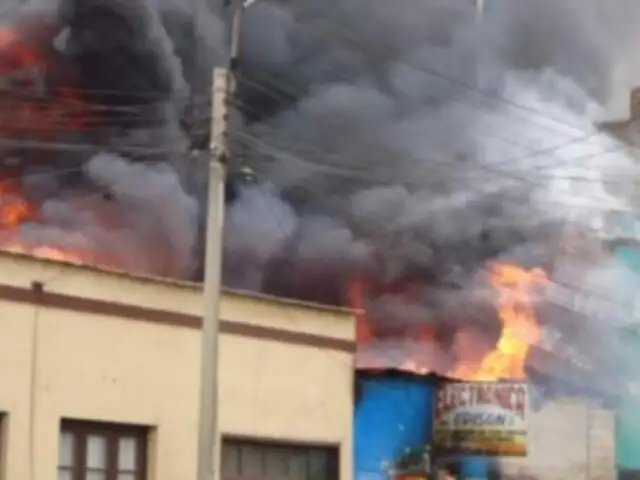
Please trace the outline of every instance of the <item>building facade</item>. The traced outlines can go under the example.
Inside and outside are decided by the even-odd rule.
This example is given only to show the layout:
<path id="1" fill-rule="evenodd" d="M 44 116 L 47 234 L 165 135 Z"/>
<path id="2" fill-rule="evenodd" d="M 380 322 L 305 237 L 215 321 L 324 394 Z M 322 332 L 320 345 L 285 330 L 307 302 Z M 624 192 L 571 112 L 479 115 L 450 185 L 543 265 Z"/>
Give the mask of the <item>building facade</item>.
<path id="1" fill-rule="evenodd" d="M 602 402 L 575 396 L 556 396 L 534 400 L 527 394 L 524 438 L 520 440 L 509 430 L 518 429 L 505 420 L 501 435 L 514 446 L 519 443 L 524 447 L 524 455 L 501 456 L 490 451 L 496 446 L 491 439 L 491 427 L 476 427 L 476 431 L 486 428 L 481 436 L 467 436 L 466 446 L 457 445 L 458 452 L 439 452 L 439 443 L 433 432 L 436 425 L 439 397 L 437 390 L 443 386 L 466 385 L 431 375 L 421 375 L 395 371 L 360 372 L 355 419 L 354 454 L 356 480 L 429 480 L 435 471 L 447 470 L 461 480 L 509 479 L 528 480 L 613 480 L 632 477 L 618 477 L 616 466 L 616 415 L 614 410 Z M 484 455 L 474 455 L 469 451 L 470 441 L 477 446 L 486 442 L 487 449 Z M 394 476 L 387 473 L 407 464 L 413 469 L 408 473 Z M 472 415 L 482 411 L 482 405 L 467 405 Z M 503 411 L 492 406 L 484 412 L 500 412 L 496 417 L 506 418 Z M 459 412 L 464 414 L 465 405 Z"/>
<path id="2" fill-rule="evenodd" d="M 76 480 L 188 480 L 196 478 L 199 394 L 201 289 L 194 285 L 131 277 L 105 271 L 38 260 L 0 252 L 0 405 L 1 421 L 0 479 Z M 353 395 L 354 324 L 349 312 L 228 291 L 222 298 L 221 310 L 219 420 L 223 443 L 221 455 L 222 480 L 286 478 L 304 480 L 347 480 L 351 478 Z"/>

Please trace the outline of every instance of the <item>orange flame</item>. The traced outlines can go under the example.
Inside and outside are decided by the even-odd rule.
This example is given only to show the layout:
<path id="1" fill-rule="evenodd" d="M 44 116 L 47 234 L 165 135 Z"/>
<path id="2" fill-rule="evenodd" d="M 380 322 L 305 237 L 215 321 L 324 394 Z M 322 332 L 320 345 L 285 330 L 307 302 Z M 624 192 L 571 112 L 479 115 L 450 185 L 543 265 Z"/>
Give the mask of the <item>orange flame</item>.
<path id="1" fill-rule="evenodd" d="M 78 91 L 66 86 L 70 81 L 65 67 L 60 62 L 56 62 L 54 54 L 47 52 L 47 48 L 37 44 L 38 41 L 47 42 L 34 32 L 28 31 L 24 35 L 16 29 L 6 26 L 0 26 L 0 71 L 3 81 L 0 97 L 0 135 L 19 140 L 32 140 L 32 135 L 37 134 L 37 141 L 54 141 L 59 134 L 83 128 L 87 124 L 86 112 L 90 110 L 82 101 Z M 56 85 L 49 85 L 48 77 L 56 77 Z M 53 87 L 54 96 L 49 95 L 44 87 Z"/>
<path id="2" fill-rule="evenodd" d="M 22 140 L 31 140 L 35 137 L 39 141 L 55 141 L 59 135 L 79 129 L 86 125 L 86 113 L 89 109 L 82 102 L 78 91 L 64 86 L 70 83 L 63 65 L 58 65 L 46 46 L 56 30 L 44 20 L 38 20 L 26 29 L 0 26 L 0 74 L 3 80 L 0 90 L 0 137 Z M 76 252 L 71 252 L 47 245 L 33 244 L 20 241 L 18 228 L 27 222 L 38 221 L 38 207 L 23 194 L 21 183 L 7 173 L 0 176 L 0 249 L 63 261 L 78 262 L 89 256 Z M 45 86 L 55 87 L 55 96 L 45 98 Z M 54 76 L 61 89 L 47 83 L 48 76 Z"/>
<path id="3" fill-rule="evenodd" d="M 24 221 L 34 216 L 34 209 L 32 205 L 23 198 L 19 188 L 12 182 L 5 178 L 0 177 L 0 230 L 3 230 L 15 227 Z"/>
<path id="4" fill-rule="evenodd" d="M 46 259 L 72 263 L 83 263 L 83 259 L 81 255 L 66 251 L 53 247 L 40 245 L 30 246 L 24 243 L 10 243 L 2 246 L 3 250 L 15 253 L 27 254 Z"/>
<path id="5" fill-rule="evenodd" d="M 503 264 L 497 263 L 490 268 L 490 279 L 498 297 L 498 313 L 502 326 L 499 338 L 492 350 L 475 363 L 459 362 L 445 374 L 456 379 L 469 381 L 512 380 L 521 380 L 527 378 L 525 369 L 529 348 L 540 341 L 541 331 L 531 301 L 531 293 L 535 287 L 545 285 L 549 281 L 545 272 L 539 268 L 528 270 L 513 264 Z M 365 290 L 362 282 L 356 282 L 352 285 L 351 296 L 351 303 L 356 312 L 358 344 L 369 343 L 375 337 L 366 315 L 363 311 Z M 404 371 L 425 375 L 434 369 L 408 355 L 399 368 Z M 427 344 L 435 341 L 433 332 L 429 331 L 415 339 Z"/>
<path id="6" fill-rule="evenodd" d="M 482 359 L 478 365 L 459 364 L 453 370 L 448 373 L 452 377 L 464 380 L 495 380 L 499 379 L 520 380 L 526 378 L 525 366 L 530 347 L 540 341 L 541 331 L 531 303 L 530 293 L 534 287 L 546 284 L 549 279 L 543 270 L 537 268 L 528 271 L 516 265 L 510 264 L 496 264 L 491 269 L 491 281 L 498 294 L 499 304 L 499 317 L 502 324 L 501 334 L 494 349 Z"/>
<path id="7" fill-rule="evenodd" d="M 7 251 L 29 254 L 48 259 L 78 263 L 82 262 L 83 256 L 78 253 L 70 252 L 47 245 L 32 245 L 16 239 L 15 235 L 10 235 L 23 224 L 30 221 L 37 221 L 37 210 L 34 204 L 27 200 L 24 196 L 18 183 L 11 179 L 0 177 L 0 248 Z"/>

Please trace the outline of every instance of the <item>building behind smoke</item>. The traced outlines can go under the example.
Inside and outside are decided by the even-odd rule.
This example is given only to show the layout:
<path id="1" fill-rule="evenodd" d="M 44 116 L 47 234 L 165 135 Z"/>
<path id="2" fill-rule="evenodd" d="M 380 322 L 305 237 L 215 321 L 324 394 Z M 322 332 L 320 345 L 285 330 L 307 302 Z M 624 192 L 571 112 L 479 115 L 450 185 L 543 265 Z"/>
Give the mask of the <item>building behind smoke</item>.
<path id="1" fill-rule="evenodd" d="M 638 120 L 640 116 L 640 87 L 632 90 L 628 100 L 628 118 L 617 121 L 606 122 L 602 124 L 602 128 L 624 142 L 634 147 L 640 146 L 640 129 Z"/>
<path id="2" fill-rule="evenodd" d="M 177 480 L 195 479 L 198 441 L 201 288 L 196 285 L 133 277 L 84 267 L 43 261 L 3 252 L 0 256 L 0 377 L 4 383 L 0 392 L 1 444 L 0 468 L 2 478 L 78 480 L 83 478 Z M 347 311 L 228 291 L 222 295 L 219 382 L 220 404 L 219 424 L 222 436 L 222 479 L 289 478 L 300 480 L 350 480 L 353 401 L 353 320 Z"/>

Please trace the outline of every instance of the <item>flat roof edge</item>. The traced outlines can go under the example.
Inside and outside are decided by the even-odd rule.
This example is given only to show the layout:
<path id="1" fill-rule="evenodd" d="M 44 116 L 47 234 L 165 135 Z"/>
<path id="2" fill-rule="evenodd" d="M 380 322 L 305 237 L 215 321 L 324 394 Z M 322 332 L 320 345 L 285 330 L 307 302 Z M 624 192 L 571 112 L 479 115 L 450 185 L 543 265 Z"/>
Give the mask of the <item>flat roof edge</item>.
<path id="1" fill-rule="evenodd" d="M 199 282 L 142 274 L 134 274 L 118 269 L 84 263 L 45 258 L 25 253 L 0 250 L 0 258 L 12 259 L 24 262 L 46 264 L 67 269 L 107 275 L 116 278 L 123 278 L 134 281 L 192 290 L 202 290 L 203 284 Z M 248 290 L 223 288 L 222 292 L 226 294 L 280 305 L 314 310 L 317 311 L 352 316 L 353 312 L 350 308 L 323 304 L 281 297 Z"/>

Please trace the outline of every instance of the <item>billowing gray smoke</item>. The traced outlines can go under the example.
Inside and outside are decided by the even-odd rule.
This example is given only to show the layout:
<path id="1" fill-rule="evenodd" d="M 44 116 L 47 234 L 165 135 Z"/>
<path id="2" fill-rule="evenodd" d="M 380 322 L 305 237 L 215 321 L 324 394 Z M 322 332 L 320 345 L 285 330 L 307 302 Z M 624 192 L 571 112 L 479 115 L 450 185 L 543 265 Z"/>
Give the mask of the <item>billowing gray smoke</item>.
<path id="1" fill-rule="evenodd" d="M 593 122 L 611 96 L 618 58 L 611 52 L 623 52 L 630 38 L 619 20 L 623 3 L 613 4 L 603 14 L 597 2 L 489 2 L 482 24 L 468 1 L 408 0 L 399 4 L 373 0 L 309 1 L 262 2 L 248 12 L 244 27 L 240 108 L 247 121 L 237 136 L 252 166 L 280 192 L 278 196 L 298 207 L 297 225 L 285 224 L 269 238 L 251 233 L 259 222 L 246 221 L 249 202 L 257 203 L 253 192 L 231 209 L 228 248 L 230 256 L 250 257 L 245 250 L 256 252 L 253 272 L 245 262 L 239 272 L 231 262 L 229 275 L 236 285 L 269 290 L 277 293 L 338 302 L 347 282 L 359 271 L 386 282 L 414 276 L 446 286 L 460 286 L 479 265 L 500 255 L 547 253 L 550 240 L 567 221 L 591 221 L 608 208 L 619 206 L 620 178 L 634 170 L 615 141 L 597 132 Z M 617 192 L 603 188 L 613 174 Z M 256 238 L 256 245 L 249 246 L 238 238 Z M 280 254 L 273 258 L 274 242 L 281 244 Z M 254 111 L 262 105 L 267 114 Z M 277 202 L 267 195 L 264 202 Z"/>
<path id="2" fill-rule="evenodd" d="M 138 1 L 100 0 L 83 1 L 63 0 L 56 2 L 1 2 L 4 26 L 14 30 L 31 51 L 38 52 L 47 64 L 23 79 L 24 65 L 15 66 L 16 41 L 3 43 L 0 58 L 6 91 L 1 94 L 34 111 L 35 120 L 12 128 L 12 107 L 4 106 L 0 146 L 4 163 L 3 184 L 20 178 L 26 197 L 37 205 L 38 214 L 11 228 L 2 224 L 0 242 L 4 247 L 39 252 L 43 247 L 60 249 L 73 258 L 139 273 L 189 278 L 196 274 L 200 210 L 197 196 L 189 190 L 188 172 L 200 163 L 189 154 L 190 145 L 202 143 L 207 131 L 207 82 L 209 66 L 224 50 L 218 18 L 197 2 L 187 6 Z M 81 113 L 57 120 L 69 109 L 69 89 L 80 93 L 72 98 L 83 105 Z"/>
<path id="3" fill-rule="evenodd" d="M 377 294 L 367 306 L 382 335 L 390 335 L 401 324 L 458 325 L 442 336 L 443 351 L 427 352 L 423 344 L 417 346 L 427 365 L 446 367 L 448 356 L 469 354 L 468 342 L 460 342 L 460 332 L 475 337 L 474 344 L 493 344 L 496 332 L 495 295 L 480 278 L 488 260 L 510 260 L 526 266 L 543 266 L 571 292 L 605 296 L 611 309 L 618 284 L 609 273 L 620 269 L 608 255 L 588 258 L 564 251 L 559 247 L 570 224 L 585 239 L 597 232 L 607 211 L 630 208 L 628 200 L 638 172 L 627 150 L 595 126 L 608 116 L 624 117 L 630 112 L 616 109 L 638 82 L 633 22 L 640 14 L 626 2 L 489 1 L 481 23 L 470 1 L 412 0 L 393 2 L 371 0 L 262 2 L 247 13 L 244 27 L 239 106 L 244 122 L 236 132 L 237 148 L 272 187 L 246 190 L 229 212 L 227 258 L 227 276 L 232 285 L 328 302 L 341 302 L 348 283 L 358 276 L 385 285 L 405 284 L 412 297 Z M 568 332 L 584 354 L 600 344 L 601 359 L 591 355 L 592 364 L 612 366 L 611 353 L 618 347 L 610 325 L 563 298 L 540 298 L 543 322 L 562 332 L 545 346 L 575 359 L 579 354 L 565 352 Z M 380 347 L 392 364 L 392 342 L 399 342 L 398 363 L 407 358 L 407 339 L 386 339 Z M 593 282 L 605 271 L 609 282 Z"/>
<path id="4" fill-rule="evenodd" d="M 583 279 L 593 279 L 603 264 L 615 267 L 606 255 L 595 267 L 573 251 L 559 263 L 559 244 L 569 225 L 586 238 L 597 232 L 607 211 L 627 208 L 638 170 L 626 148 L 595 127 L 607 114 L 622 117 L 629 112 L 613 110 L 640 79 L 640 66 L 635 58 L 637 8 L 627 1 L 565 0 L 492 0 L 481 21 L 470 0 L 261 0 L 247 12 L 243 24 L 238 93 L 233 116 L 234 165 L 244 161 L 258 172 L 260 184 L 242 187 L 228 211 L 225 245 L 225 278 L 229 286 L 340 304 L 352 279 L 361 277 L 378 285 L 411 285 L 411 302 L 378 294 L 370 301 L 371 316 L 384 326 L 422 322 L 470 327 L 473 335 L 488 336 L 495 328 L 495 298 L 481 278 L 488 261 L 499 259 L 545 268 L 575 291 L 588 289 Z M 67 136 L 76 148 L 54 157 L 55 177 L 28 162 L 38 152 L 16 152 L 26 171 L 25 186 L 43 205 L 40 219 L 9 232 L 33 243 L 86 249 L 122 268 L 183 277 L 193 275 L 199 262 L 197 240 L 202 221 L 202 163 L 187 151 L 206 142 L 210 67 L 225 56 L 221 1 L 134 0 L 85 0 L 61 7 L 62 30 L 54 43 L 64 61 L 73 66 L 81 88 L 100 118 L 95 125 Z M 559 302 L 545 299 L 545 318 L 558 319 Z M 80 175 L 61 175 L 60 165 L 80 171 Z M 93 199 L 89 208 L 84 197 L 92 192 L 109 193 Z M 37 1 L 19 11 L 42 12 Z M 448 332 L 443 345 L 456 345 L 456 336 Z M 605 297 L 615 281 L 597 287 Z"/>

